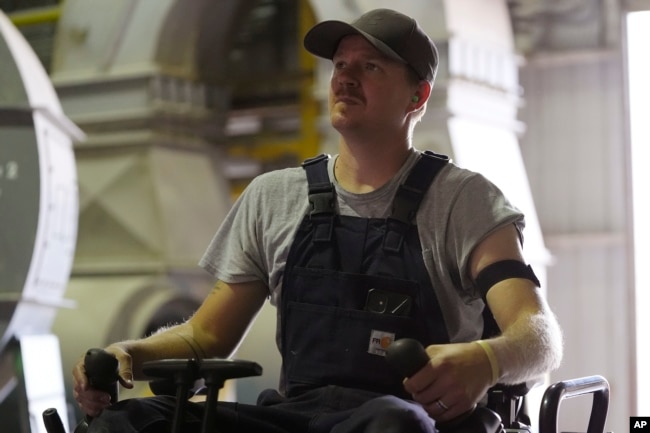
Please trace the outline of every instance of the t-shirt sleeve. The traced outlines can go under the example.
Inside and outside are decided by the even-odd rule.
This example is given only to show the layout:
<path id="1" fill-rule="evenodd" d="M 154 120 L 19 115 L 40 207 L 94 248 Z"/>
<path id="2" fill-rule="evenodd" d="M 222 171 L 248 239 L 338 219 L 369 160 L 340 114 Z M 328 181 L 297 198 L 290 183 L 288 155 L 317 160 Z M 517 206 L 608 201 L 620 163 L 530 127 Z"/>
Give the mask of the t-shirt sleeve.
<path id="1" fill-rule="evenodd" d="M 468 268 L 470 256 L 477 245 L 494 231 L 508 224 L 515 224 L 520 234 L 524 227 L 524 216 L 521 211 L 512 204 L 499 188 L 483 176 L 477 173 L 464 182 L 450 209 L 446 238 L 447 255 L 455 260 L 454 266 L 459 285 L 463 291 L 475 296 L 478 292 L 470 277 Z"/>
<path id="2" fill-rule="evenodd" d="M 230 283 L 236 283 L 262 280 L 272 293 L 280 283 L 287 255 L 299 224 L 308 207 L 306 177 L 302 168 L 290 168 L 260 175 L 251 182 L 234 204 L 213 238 L 198 264 L 218 279 Z"/>
<path id="3" fill-rule="evenodd" d="M 268 273 L 264 265 L 257 239 L 258 217 L 262 212 L 258 198 L 261 192 L 258 178 L 253 180 L 235 202 L 210 243 L 198 264 L 218 279 L 231 283 L 249 282 L 255 280 L 261 280 L 268 284 L 267 277 Z"/>

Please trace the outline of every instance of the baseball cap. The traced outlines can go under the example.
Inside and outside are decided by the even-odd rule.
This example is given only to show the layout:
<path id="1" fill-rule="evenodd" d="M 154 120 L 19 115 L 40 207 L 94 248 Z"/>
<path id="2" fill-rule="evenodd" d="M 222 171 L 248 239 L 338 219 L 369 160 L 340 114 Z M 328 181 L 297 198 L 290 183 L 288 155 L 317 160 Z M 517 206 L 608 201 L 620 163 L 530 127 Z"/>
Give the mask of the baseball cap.
<path id="1" fill-rule="evenodd" d="M 362 36 L 383 53 L 393 59 L 408 64 L 417 74 L 422 79 L 433 83 L 437 71 L 438 63 L 438 52 L 433 42 L 422 30 L 414 19 L 396 11 L 388 9 L 375 9 L 364 14 L 351 23 L 333 20 L 325 21 L 317 24 L 308 31 L 304 39 L 304 45 L 307 50 L 318 57 L 332 59 L 340 41 L 344 36 L 357 34 Z"/>

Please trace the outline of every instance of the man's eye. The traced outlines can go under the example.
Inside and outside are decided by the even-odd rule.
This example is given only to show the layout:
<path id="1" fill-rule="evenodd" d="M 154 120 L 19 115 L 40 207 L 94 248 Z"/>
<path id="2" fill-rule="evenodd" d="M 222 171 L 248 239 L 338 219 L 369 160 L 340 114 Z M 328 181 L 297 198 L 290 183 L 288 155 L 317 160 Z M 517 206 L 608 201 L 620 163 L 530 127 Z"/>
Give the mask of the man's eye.
<path id="1" fill-rule="evenodd" d="M 376 64 L 372 63 L 367 63 L 366 65 L 366 69 L 369 70 L 373 71 L 378 69 L 378 66 Z"/>

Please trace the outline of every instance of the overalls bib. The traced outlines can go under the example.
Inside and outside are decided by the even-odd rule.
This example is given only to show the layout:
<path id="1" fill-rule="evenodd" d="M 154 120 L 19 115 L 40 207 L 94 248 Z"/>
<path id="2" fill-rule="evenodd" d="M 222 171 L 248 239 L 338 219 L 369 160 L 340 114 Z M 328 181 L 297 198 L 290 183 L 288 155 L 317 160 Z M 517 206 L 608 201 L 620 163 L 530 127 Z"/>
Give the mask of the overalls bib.
<path id="1" fill-rule="evenodd" d="M 313 388 L 329 385 L 360 389 L 407 398 L 402 383 L 403 379 L 385 360 L 385 350 L 392 341 L 406 337 L 415 338 L 425 345 L 449 343 L 449 339 L 439 304 L 423 261 L 415 216 L 422 198 L 438 172 L 449 161 L 447 157 L 425 151 L 412 169 L 404 183 L 400 185 L 393 200 L 391 215 L 387 218 L 364 218 L 338 215 L 335 210 L 336 196 L 326 168 L 329 156 L 323 155 L 304 162 L 309 188 L 310 211 L 301 222 L 288 256 L 280 304 L 281 348 L 283 360 L 281 386 L 288 398 Z"/>

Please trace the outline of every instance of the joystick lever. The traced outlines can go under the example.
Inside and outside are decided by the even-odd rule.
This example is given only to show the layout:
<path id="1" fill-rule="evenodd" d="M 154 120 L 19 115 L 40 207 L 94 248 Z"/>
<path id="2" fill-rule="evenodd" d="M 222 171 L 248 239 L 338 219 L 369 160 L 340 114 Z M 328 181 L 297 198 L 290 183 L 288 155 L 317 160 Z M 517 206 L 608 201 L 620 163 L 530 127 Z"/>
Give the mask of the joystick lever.
<path id="1" fill-rule="evenodd" d="M 404 338 L 395 341 L 387 348 L 386 359 L 403 377 L 410 377 L 426 365 L 430 360 L 423 346 L 417 340 L 409 338 Z"/>
<path id="2" fill-rule="evenodd" d="M 404 377 L 410 377 L 426 365 L 430 359 L 421 343 L 414 339 L 408 338 L 405 338 L 394 341 L 388 348 L 386 354 L 386 360 L 390 364 Z M 476 407 L 447 422 L 437 422 L 436 427 L 440 432 L 451 431 L 458 433 L 477 433 L 502 431 L 501 419 L 495 412 L 483 407 Z"/>
<path id="3" fill-rule="evenodd" d="M 112 404 L 117 401 L 118 395 L 119 364 L 116 358 L 112 354 L 102 349 L 94 348 L 88 350 L 84 357 L 84 366 L 86 375 L 90 385 L 94 388 L 107 392 L 110 396 Z M 59 415 L 55 408 L 48 408 L 43 413 L 43 419 L 47 433 L 66 433 Z M 74 428 L 74 433 L 85 433 L 92 418 L 86 415 L 82 421 Z"/>
<path id="4" fill-rule="evenodd" d="M 118 396 L 119 364 L 115 356 L 102 349 L 96 348 L 92 348 L 87 351 L 84 357 L 84 369 L 90 385 L 93 388 L 107 392 L 110 396 L 111 403 L 116 403 Z M 89 423 L 92 421 L 92 417 L 86 415 L 82 421 L 75 428 L 74 433 L 86 433 Z"/>

